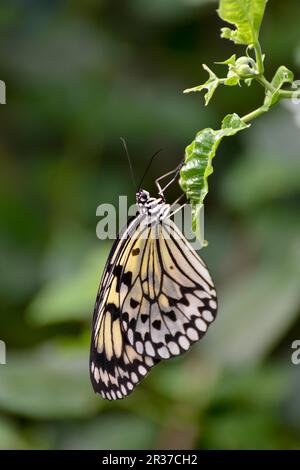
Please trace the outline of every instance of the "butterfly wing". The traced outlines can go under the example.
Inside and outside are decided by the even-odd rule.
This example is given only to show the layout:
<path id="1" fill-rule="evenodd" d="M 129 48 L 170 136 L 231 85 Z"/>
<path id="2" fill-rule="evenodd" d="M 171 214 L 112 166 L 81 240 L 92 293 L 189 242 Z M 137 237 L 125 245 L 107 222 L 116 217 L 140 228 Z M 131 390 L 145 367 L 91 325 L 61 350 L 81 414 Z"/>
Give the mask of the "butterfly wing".
<path id="1" fill-rule="evenodd" d="M 128 395 L 146 374 L 153 365 L 159 361 L 145 355 L 140 355 L 128 342 L 120 323 L 121 316 L 120 307 L 120 292 L 131 290 L 131 280 L 132 276 L 129 264 L 126 269 L 126 274 L 122 275 L 123 269 L 122 263 L 138 244 L 146 243 L 146 239 L 141 238 L 143 228 L 140 224 L 140 216 L 138 216 L 122 231 L 112 247 L 100 284 L 95 305 L 93 319 L 93 331 L 91 343 L 90 362 L 90 377 L 95 392 L 100 394 L 105 399 L 120 399 Z"/>
<path id="2" fill-rule="evenodd" d="M 161 359 L 166 359 L 181 354 L 187 350 L 205 334 L 210 324 L 215 318 L 217 310 L 217 301 L 215 287 L 205 264 L 173 222 L 169 219 L 163 219 L 153 228 L 148 227 L 147 240 L 142 250 L 128 252 L 128 258 L 123 265 L 125 270 L 124 276 L 128 265 L 131 273 L 131 289 L 120 291 L 120 308 L 122 319 L 122 328 L 126 334 L 129 342 L 139 354 Z"/>

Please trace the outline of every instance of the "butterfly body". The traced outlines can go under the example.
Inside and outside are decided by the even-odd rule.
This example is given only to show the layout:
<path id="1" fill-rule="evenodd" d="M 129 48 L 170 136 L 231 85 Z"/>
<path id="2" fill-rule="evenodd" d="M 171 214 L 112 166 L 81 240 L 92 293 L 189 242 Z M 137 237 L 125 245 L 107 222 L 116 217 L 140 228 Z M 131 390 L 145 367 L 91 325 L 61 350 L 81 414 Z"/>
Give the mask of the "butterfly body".
<path id="1" fill-rule="evenodd" d="M 105 399 L 113 400 L 123 398 L 128 395 L 154 365 L 164 359 L 168 359 L 186 352 L 192 344 L 200 339 L 216 316 L 217 306 L 216 292 L 212 280 L 204 263 L 169 217 L 171 206 L 165 202 L 163 195 L 156 198 L 151 197 L 147 191 L 141 189 L 136 196 L 138 213 L 120 233 L 111 250 L 100 284 L 94 310 L 90 362 L 90 375 L 94 390 Z"/>

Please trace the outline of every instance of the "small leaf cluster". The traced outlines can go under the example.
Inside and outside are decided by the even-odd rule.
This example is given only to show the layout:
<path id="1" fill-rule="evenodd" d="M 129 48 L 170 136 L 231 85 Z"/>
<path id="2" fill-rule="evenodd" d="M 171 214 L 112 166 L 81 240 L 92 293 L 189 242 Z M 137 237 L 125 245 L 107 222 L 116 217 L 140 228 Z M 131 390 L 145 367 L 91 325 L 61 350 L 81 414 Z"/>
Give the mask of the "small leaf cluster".
<path id="1" fill-rule="evenodd" d="M 284 85 L 293 83 L 294 77 L 293 73 L 283 65 L 278 68 L 272 80 L 268 81 L 264 74 L 264 66 L 265 56 L 262 52 L 259 40 L 260 29 L 266 6 L 268 0 L 220 0 L 217 12 L 221 19 L 228 23 L 231 27 L 221 27 L 221 37 L 232 41 L 237 45 L 247 46 L 244 55 L 237 57 L 236 53 L 226 60 L 215 63 L 227 66 L 226 76 L 221 78 L 204 63 L 203 68 L 208 72 L 209 76 L 205 83 L 184 90 L 184 93 L 197 92 L 206 90 L 204 97 L 206 106 L 208 105 L 218 87 L 222 85 L 233 87 L 240 86 L 244 83 L 249 87 L 255 80 L 265 89 L 265 95 L 263 103 L 260 107 L 243 117 L 239 117 L 235 114 L 226 116 L 223 120 L 221 130 L 205 129 L 197 133 L 196 138 L 187 146 L 179 183 L 192 206 L 193 215 L 192 222 L 192 228 L 197 234 L 198 215 L 199 211 L 196 206 L 202 207 L 204 199 L 208 192 L 208 185 L 207 178 L 213 172 L 212 159 L 222 138 L 226 135 L 230 136 L 248 127 L 247 123 L 265 113 L 283 98 L 291 98 L 296 91 L 283 90 Z"/>

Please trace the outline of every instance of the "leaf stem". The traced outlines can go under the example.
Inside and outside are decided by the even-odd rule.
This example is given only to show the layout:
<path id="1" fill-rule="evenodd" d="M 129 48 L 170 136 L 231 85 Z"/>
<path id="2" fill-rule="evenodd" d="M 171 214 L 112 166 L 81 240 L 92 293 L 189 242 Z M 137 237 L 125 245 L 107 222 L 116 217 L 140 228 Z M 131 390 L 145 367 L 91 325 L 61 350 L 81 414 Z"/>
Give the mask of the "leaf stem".
<path id="1" fill-rule="evenodd" d="M 280 89 L 279 91 L 278 89 L 279 98 L 282 99 L 290 99 L 295 97 L 295 98 L 299 97 L 300 93 L 300 90 L 284 90 Z M 264 75 L 261 75 L 254 77 L 263 87 L 272 93 L 276 91 L 272 84 L 268 81 Z"/>
<path id="2" fill-rule="evenodd" d="M 246 123 L 251 121 L 262 115 L 268 111 L 270 109 L 266 106 L 262 105 L 262 106 L 251 112 L 242 117 L 241 120 Z"/>
<path id="3" fill-rule="evenodd" d="M 242 121 L 246 123 L 253 120 L 269 111 L 270 107 L 270 106 L 266 105 L 262 105 L 262 106 L 242 117 Z M 300 91 L 294 90 L 278 90 L 279 96 L 279 100 L 284 99 L 289 99 L 296 98 L 300 96 Z M 267 79 L 262 75 L 263 76 L 256 77 L 256 80 L 261 83 L 264 87 L 266 89 L 271 92 L 274 92 L 275 90 L 271 83 L 267 81 Z"/>
<path id="4" fill-rule="evenodd" d="M 259 75 L 254 78 L 263 86 L 263 87 L 272 93 L 275 91 L 275 90 L 272 84 L 266 79 L 264 75 Z"/>
<path id="5" fill-rule="evenodd" d="M 253 45 L 255 52 L 256 60 L 258 71 L 260 75 L 263 75 L 264 71 L 263 59 L 262 54 L 261 47 L 259 41 L 257 40 Z"/>
<path id="6" fill-rule="evenodd" d="M 284 99 L 299 98 L 300 92 L 300 90 L 279 90 L 279 97 Z"/>

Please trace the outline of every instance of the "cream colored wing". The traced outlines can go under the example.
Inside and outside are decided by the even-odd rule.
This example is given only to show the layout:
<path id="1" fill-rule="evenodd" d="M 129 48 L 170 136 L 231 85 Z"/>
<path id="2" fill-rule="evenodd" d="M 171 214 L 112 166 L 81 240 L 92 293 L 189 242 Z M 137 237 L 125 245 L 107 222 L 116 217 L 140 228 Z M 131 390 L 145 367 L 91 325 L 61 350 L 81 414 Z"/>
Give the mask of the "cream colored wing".
<path id="1" fill-rule="evenodd" d="M 122 264 L 128 257 L 128 253 L 134 253 L 137 244 L 142 247 L 147 243 L 147 239 L 142 238 L 143 232 L 139 218 L 133 221 L 128 230 L 123 231 L 113 246 L 105 268 L 98 292 L 94 311 L 90 358 L 90 374 L 93 387 L 96 393 L 100 394 L 105 399 L 113 400 L 123 398 L 128 395 L 146 374 L 151 367 L 158 361 L 146 355 L 137 353 L 135 349 L 130 345 L 120 323 L 121 314 L 120 307 L 120 291 L 130 292 L 132 276 L 130 269 L 140 269 L 132 263 L 124 269 Z"/>

